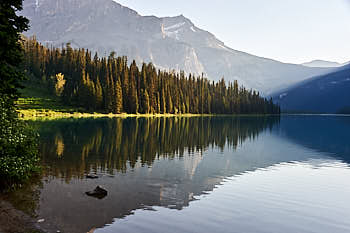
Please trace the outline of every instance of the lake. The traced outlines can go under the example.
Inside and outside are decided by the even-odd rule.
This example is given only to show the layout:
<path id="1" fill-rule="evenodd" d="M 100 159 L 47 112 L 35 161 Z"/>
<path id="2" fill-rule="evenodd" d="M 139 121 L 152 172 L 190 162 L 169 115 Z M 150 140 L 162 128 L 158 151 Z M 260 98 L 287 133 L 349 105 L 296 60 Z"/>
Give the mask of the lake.
<path id="1" fill-rule="evenodd" d="M 41 176 L 7 198 L 17 207 L 45 221 L 39 224 L 50 233 L 58 231 L 70 233 L 91 232 L 100 233 L 119 232 L 144 233 L 148 232 L 171 233 L 183 232 L 292 233 L 298 232 L 333 233 L 350 232 L 350 116 L 321 116 L 293 115 L 277 117 L 203 117 L 84 119 L 66 119 L 50 121 L 34 121 L 29 123 L 40 132 L 40 151 L 44 168 Z M 93 190 L 99 185 L 106 189 L 109 195 L 99 198 L 89 196 L 84 193 Z M 99 179 L 87 179 L 86 174 L 95 174 Z"/>

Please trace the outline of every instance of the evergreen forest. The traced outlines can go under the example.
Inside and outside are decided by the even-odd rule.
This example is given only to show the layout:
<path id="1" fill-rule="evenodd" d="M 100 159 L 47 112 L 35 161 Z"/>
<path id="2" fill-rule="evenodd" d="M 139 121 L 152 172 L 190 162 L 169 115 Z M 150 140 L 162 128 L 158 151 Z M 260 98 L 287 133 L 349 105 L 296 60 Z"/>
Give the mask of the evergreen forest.
<path id="1" fill-rule="evenodd" d="M 69 43 L 61 48 L 45 47 L 33 38 L 23 40 L 24 56 L 24 68 L 31 78 L 32 82 L 39 83 L 43 88 L 47 88 L 55 95 L 59 96 L 64 104 L 83 108 L 90 112 L 142 114 L 183 114 L 187 113 L 196 114 L 279 114 L 281 109 L 270 100 L 264 98 L 256 91 L 247 89 L 239 85 L 237 81 L 227 83 L 223 78 L 219 82 L 210 81 L 203 76 L 197 77 L 180 72 L 159 70 L 151 63 L 138 66 L 135 61 L 129 62 L 126 56 L 117 56 L 114 51 L 107 57 L 99 57 L 96 52 L 93 56 L 91 51 L 83 49 L 73 49 Z"/>

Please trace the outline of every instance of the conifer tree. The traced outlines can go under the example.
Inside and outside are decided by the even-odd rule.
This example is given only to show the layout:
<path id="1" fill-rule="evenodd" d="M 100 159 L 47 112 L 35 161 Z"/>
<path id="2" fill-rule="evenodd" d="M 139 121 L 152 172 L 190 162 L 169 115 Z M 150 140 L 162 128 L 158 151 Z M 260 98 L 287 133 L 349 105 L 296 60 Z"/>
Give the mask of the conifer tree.
<path id="1" fill-rule="evenodd" d="M 103 100 L 103 92 L 102 87 L 100 82 L 99 77 L 97 77 L 96 86 L 96 93 L 95 100 L 96 102 L 94 103 L 95 107 L 96 110 L 100 110 L 102 106 Z"/>
<path id="2" fill-rule="evenodd" d="M 118 80 L 116 84 L 115 95 L 115 105 L 114 109 L 115 109 L 114 113 L 120 113 L 122 112 L 123 104 L 123 95 L 120 81 Z"/>
<path id="3" fill-rule="evenodd" d="M 25 17 L 16 15 L 16 11 L 22 10 L 22 0 L 12 0 L 10 1 L 1 1 L 0 4 L 0 63 L 0 95 L 4 98 L 8 98 L 14 100 L 18 97 L 18 93 L 17 88 L 21 87 L 20 82 L 26 78 L 20 68 L 20 63 L 23 58 L 22 53 L 22 49 L 20 39 L 20 33 L 28 29 L 28 21 Z"/>
<path id="4" fill-rule="evenodd" d="M 132 81 L 132 85 L 130 87 L 129 92 L 129 99 L 128 97 L 129 102 L 128 106 L 129 112 L 127 113 L 134 113 L 134 114 L 138 113 L 139 105 L 137 91 L 135 86 Z"/>
<path id="5" fill-rule="evenodd" d="M 142 88 L 141 93 L 141 98 L 140 113 L 148 114 L 150 111 L 150 105 L 149 96 L 147 90 L 143 90 Z"/>
<path id="6" fill-rule="evenodd" d="M 166 105 L 167 113 L 173 113 L 173 103 L 170 93 L 170 91 L 168 91 L 167 94 Z"/>
<path id="7" fill-rule="evenodd" d="M 166 103 L 166 98 L 165 93 L 163 88 L 162 87 L 160 98 L 161 103 L 160 108 L 162 114 L 165 114 L 167 112 Z"/>

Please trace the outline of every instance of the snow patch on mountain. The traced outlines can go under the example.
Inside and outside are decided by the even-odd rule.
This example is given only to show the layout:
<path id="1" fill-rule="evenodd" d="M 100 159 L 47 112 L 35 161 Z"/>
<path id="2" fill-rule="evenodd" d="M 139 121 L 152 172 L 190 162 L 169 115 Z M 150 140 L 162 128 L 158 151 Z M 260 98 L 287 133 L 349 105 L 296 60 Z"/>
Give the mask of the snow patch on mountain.
<path id="1" fill-rule="evenodd" d="M 167 36 L 176 40 L 180 40 L 179 35 L 180 31 L 178 30 L 174 30 L 176 31 L 164 31 L 164 34 Z"/>
<path id="2" fill-rule="evenodd" d="M 165 31 L 168 31 L 172 29 L 176 29 L 181 27 L 187 23 L 185 22 L 180 22 L 182 23 L 178 23 L 174 25 L 167 27 L 164 28 Z"/>
<path id="3" fill-rule="evenodd" d="M 174 25 L 168 26 L 163 28 L 163 34 L 168 37 L 172 38 L 176 40 L 180 40 L 180 35 L 183 29 L 182 27 L 187 23 L 185 22 L 179 22 L 181 23 L 177 23 Z"/>

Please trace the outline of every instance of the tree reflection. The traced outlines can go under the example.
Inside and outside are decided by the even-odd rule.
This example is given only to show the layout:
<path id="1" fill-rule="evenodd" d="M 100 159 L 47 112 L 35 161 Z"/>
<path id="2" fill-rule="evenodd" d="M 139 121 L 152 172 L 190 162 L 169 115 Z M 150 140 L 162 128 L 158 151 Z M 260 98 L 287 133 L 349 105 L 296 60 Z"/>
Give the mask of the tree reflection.
<path id="1" fill-rule="evenodd" d="M 253 140 L 265 129 L 272 129 L 273 125 L 279 122 L 279 117 L 198 117 L 186 118 L 177 117 L 173 118 L 148 118 L 80 119 L 64 119 L 56 121 L 32 122 L 37 126 L 41 136 L 42 143 L 40 148 L 44 164 L 48 165 L 50 169 L 45 170 L 46 175 L 65 178 L 68 183 L 72 177 L 83 178 L 86 173 L 93 172 L 106 172 L 112 175 L 116 172 L 125 172 L 129 169 L 133 169 L 138 164 L 145 166 L 151 166 L 156 159 L 163 158 L 171 159 L 183 156 L 186 151 L 190 154 L 201 153 L 211 147 L 222 149 L 226 146 L 234 149 L 247 139 Z"/>

